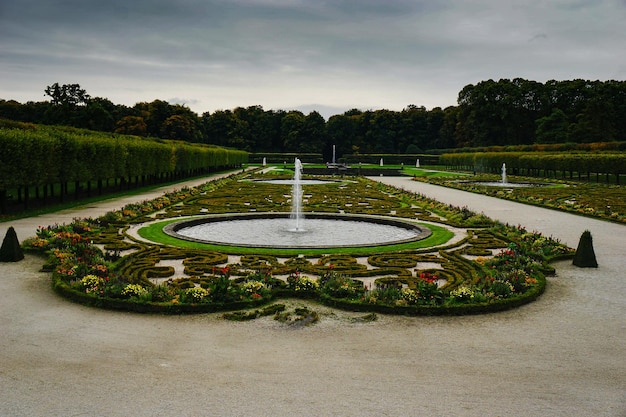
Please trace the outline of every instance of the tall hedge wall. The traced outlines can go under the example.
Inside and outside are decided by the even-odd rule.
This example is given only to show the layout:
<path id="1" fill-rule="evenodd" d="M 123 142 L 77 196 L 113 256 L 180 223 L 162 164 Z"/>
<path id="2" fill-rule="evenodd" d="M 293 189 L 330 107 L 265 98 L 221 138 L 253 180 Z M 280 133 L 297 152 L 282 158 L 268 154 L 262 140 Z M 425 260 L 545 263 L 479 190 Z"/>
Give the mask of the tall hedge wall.
<path id="1" fill-rule="evenodd" d="M 248 160 L 248 152 L 233 150 L 213 146 L 109 134 L 96 132 L 30 125 L 31 128 L 12 128 L 0 127 L 0 192 L 15 188 L 76 181 L 90 181 L 143 176 L 188 175 L 202 170 L 207 171 L 239 166 Z"/>
<path id="2" fill-rule="evenodd" d="M 441 155 L 440 164 L 451 167 L 484 172 L 499 172 L 504 162 L 508 172 L 530 175 L 541 173 L 545 175 L 550 172 L 598 174 L 616 175 L 619 182 L 619 175 L 626 174 L 626 153 L 553 153 L 503 152 L 480 152 L 476 153 L 458 153 Z"/>
<path id="3" fill-rule="evenodd" d="M 421 165 L 437 165 L 439 162 L 439 156 L 431 154 L 362 154 L 356 155 L 353 154 L 349 155 L 344 155 L 340 161 L 350 164 L 357 164 L 361 162 L 365 164 L 379 164 L 381 158 L 384 164 L 393 164 L 395 165 L 404 164 L 408 166 L 415 166 L 418 158 Z"/>

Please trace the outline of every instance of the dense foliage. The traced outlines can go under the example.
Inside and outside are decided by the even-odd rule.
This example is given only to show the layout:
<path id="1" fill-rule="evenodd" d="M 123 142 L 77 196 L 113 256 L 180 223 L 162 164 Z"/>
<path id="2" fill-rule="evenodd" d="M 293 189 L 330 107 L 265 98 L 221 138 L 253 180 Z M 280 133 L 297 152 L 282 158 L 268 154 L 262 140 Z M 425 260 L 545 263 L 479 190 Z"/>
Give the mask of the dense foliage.
<path id="1" fill-rule="evenodd" d="M 126 182 L 131 178 L 150 178 L 160 176 L 185 176 L 238 166 L 247 161 L 247 153 L 243 151 L 230 150 L 220 147 L 175 141 L 156 140 L 125 135 L 109 134 L 71 128 L 65 128 L 12 122 L 0 124 L 0 209 L 6 204 L 7 191 L 21 187 L 42 186 L 47 193 L 47 185 L 62 184 L 66 190 L 68 182 L 96 181 L 100 187 L 103 181 L 120 179 Z"/>
<path id="2" fill-rule="evenodd" d="M 337 156 L 359 153 L 418 153 L 428 150 L 501 145 L 516 145 L 542 143 L 626 141 L 626 81 L 591 81 L 583 80 L 538 82 L 517 78 L 482 81 L 475 85 L 467 85 L 459 93 L 457 106 L 428 109 L 410 104 L 401 111 L 355 109 L 330 117 L 327 121 L 316 111 L 306 114 L 296 110 L 266 110 L 259 106 L 240 107 L 198 115 L 185 106 L 159 100 L 138 103 L 131 107 L 115 104 L 105 98 L 92 98 L 76 84 L 48 87 L 45 93 L 51 97 L 51 102 L 30 102 L 22 104 L 12 100 L 0 100 L 0 117 L 33 123 L 60 124 L 103 131 L 213 144 L 258 152 L 304 152 L 323 153 L 326 161 L 332 158 L 332 145 L 336 145 Z"/>
<path id="3" fill-rule="evenodd" d="M 542 143 L 622 141 L 626 140 L 626 81 L 589 81 L 580 79 L 569 81 L 558 81 L 552 80 L 542 83 L 517 78 L 512 80 L 504 79 L 497 81 L 490 80 L 464 87 L 458 97 L 459 111 L 458 144 L 471 146 L 508 145 Z"/>

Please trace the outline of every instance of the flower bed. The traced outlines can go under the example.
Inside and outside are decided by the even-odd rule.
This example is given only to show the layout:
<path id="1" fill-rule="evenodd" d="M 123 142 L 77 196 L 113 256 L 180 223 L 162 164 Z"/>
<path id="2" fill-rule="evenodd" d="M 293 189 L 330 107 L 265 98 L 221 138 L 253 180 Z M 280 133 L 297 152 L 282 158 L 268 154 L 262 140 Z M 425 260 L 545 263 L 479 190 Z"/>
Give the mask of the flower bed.
<path id="1" fill-rule="evenodd" d="M 230 254 L 222 251 L 166 246 L 138 240 L 127 234 L 128 226 L 151 220 L 207 212 L 223 213 L 250 209 L 276 211 L 287 210 L 289 187 L 242 180 L 242 174 L 229 179 L 217 181 L 195 189 L 185 189 L 154 201 L 135 204 L 97 219 L 75 220 L 71 225 L 57 225 L 39 228 L 36 236 L 23 242 L 24 249 L 47 255 L 44 268 L 52 273 L 53 287 L 57 292 L 74 301 L 104 308 L 143 312 L 176 313 L 209 312 L 257 308 L 281 297 L 313 299 L 328 305 L 358 311 L 416 315 L 421 314 L 474 314 L 511 308 L 535 300 L 546 288 L 545 276 L 554 272 L 548 261 L 573 255 L 573 251 L 551 238 L 494 222 L 465 208 L 451 207 L 426 198 L 362 179 L 317 186 L 309 199 L 316 211 L 340 209 L 347 212 L 376 214 L 431 221 L 463 228 L 466 237 L 450 244 L 365 256 L 351 252 L 350 248 L 332 249 L 322 255 L 313 251 L 309 254 Z M 159 264 L 165 261 L 179 263 L 183 273 L 170 265 Z"/>
<path id="2" fill-rule="evenodd" d="M 443 177 L 430 177 L 416 178 L 416 180 L 424 181 L 435 184 L 528 204 L 539 206 L 591 217 L 622 223 L 626 223 L 626 187 L 622 186 L 549 179 L 544 180 L 541 187 L 508 188 L 504 187 L 492 187 L 479 184 L 481 182 L 499 182 L 500 177 L 485 174 L 472 177 L 472 181 L 460 181 Z M 521 177 L 512 177 L 510 181 L 538 183 L 537 178 Z"/>

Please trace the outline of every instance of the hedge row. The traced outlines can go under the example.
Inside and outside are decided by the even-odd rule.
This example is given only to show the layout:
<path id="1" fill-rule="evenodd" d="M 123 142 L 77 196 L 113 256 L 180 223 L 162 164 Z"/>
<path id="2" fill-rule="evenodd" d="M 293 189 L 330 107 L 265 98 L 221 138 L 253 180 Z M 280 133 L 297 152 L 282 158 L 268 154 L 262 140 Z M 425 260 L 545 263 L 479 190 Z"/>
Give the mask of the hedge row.
<path id="1" fill-rule="evenodd" d="M 111 179 L 122 179 L 176 176 L 182 176 L 239 166 L 247 161 L 248 156 L 246 152 L 211 146 L 120 135 L 115 135 L 82 130 L 30 125 L 30 128 L 14 128 L 0 127 L 0 192 L 15 188 L 53 184 L 67 184 L 67 182 L 104 181 Z"/>
<path id="2" fill-rule="evenodd" d="M 562 152 L 578 151 L 591 152 L 606 151 L 617 152 L 626 151 L 626 142 L 610 141 L 612 142 L 602 142 L 580 143 L 569 142 L 549 144 L 538 143 L 519 145 L 473 147 L 453 148 L 428 150 L 436 154 L 461 153 L 492 152 Z"/>
<path id="3" fill-rule="evenodd" d="M 439 162 L 439 156 L 431 154 L 348 154 L 350 155 L 345 155 L 339 159 L 340 162 L 344 162 L 350 164 L 357 164 L 361 163 L 368 164 L 379 164 L 382 158 L 384 165 L 398 165 L 403 164 L 407 166 L 415 166 L 419 158 L 420 165 L 437 165 Z"/>
<path id="4" fill-rule="evenodd" d="M 284 153 L 279 153 L 264 152 L 260 153 L 250 153 L 249 158 L 249 163 L 262 164 L 264 160 L 269 164 L 281 164 L 285 163 L 288 165 L 292 165 L 296 157 L 300 159 L 304 163 L 309 163 L 320 164 L 324 163 L 322 154 L 318 153 L 292 153 L 288 152 Z"/>
<path id="5" fill-rule="evenodd" d="M 570 173 L 570 178 L 574 173 L 590 175 L 591 174 L 600 174 L 615 175 L 619 183 L 619 175 L 626 174 L 626 153 L 538 153 L 516 152 L 480 152 L 478 153 L 465 153 L 445 154 L 441 156 L 441 164 L 450 167 L 483 172 L 500 172 L 502 165 L 506 164 L 507 172 L 515 174 L 536 175 L 542 174 L 547 177 L 550 172 Z"/>
<path id="6" fill-rule="evenodd" d="M 436 165 L 439 161 L 439 156 L 431 154 L 346 154 L 336 158 L 336 162 L 351 164 L 355 166 L 360 163 L 367 164 L 379 164 L 382 157 L 383 163 L 387 165 L 397 165 L 404 164 L 408 166 L 415 166 L 418 159 L 421 165 Z M 255 164 L 262 163 L 264 158 L 267 163 L 284 163 L 291 164 L 294 162 L 294 158 L 298 157 L 302 162 L 320 164 L 331 161 L 325 161 L 322 154 L 314 153 L 251 153 L 249 159 L 250 162 Z"/>

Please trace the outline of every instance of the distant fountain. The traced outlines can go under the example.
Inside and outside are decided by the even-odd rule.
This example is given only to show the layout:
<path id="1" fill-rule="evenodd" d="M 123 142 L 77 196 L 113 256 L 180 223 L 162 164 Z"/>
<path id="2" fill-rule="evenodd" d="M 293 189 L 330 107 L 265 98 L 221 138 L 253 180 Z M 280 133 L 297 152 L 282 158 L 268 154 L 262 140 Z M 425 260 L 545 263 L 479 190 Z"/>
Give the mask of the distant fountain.
<path id="1" fill-rule="evenodd" d="M 536 187 L 540 187 L 548 184 L 537 183 L 523 182 L 515 182 L 517 181 L 509 182 L 507 176 L 507 172 L 506 165 L 507 164 L 503 163 L 501 169 L 501 181 L 461 181 L 479 185 L 491 187 L 513 188 Z"/>
<path id="2" fill-rule="evenodd" d="M 265 167 L 267 163 L 266 157 L 263 157 L 262 163 L 263 167 Z"/>
<path id="3" fill-rule="evenodd" d="M 302 207 L 302 182 L 301 178 L 302 172 L 302 166 L 301 161 L 297 158 L 295 158 L 294 167 L 294 175 L 292 191 L 292 205 L 291 218 L 295 223 L 295 227 L 290 230 L 298 232 L 305 230 L 302 227 L 303 220 Z"/>
<path id="4" fill-rule="evenodd" d="M 419 168 L 420 166 L 420 162 L 419 157 L 416 161 L 416 168 Z"/>
<path id="5" fill-rule="evenodd" d="M 381 158 L 379 164 L 382 168 L 383 164 L 384 166 L 383 162 L 383 158 Z"/>

